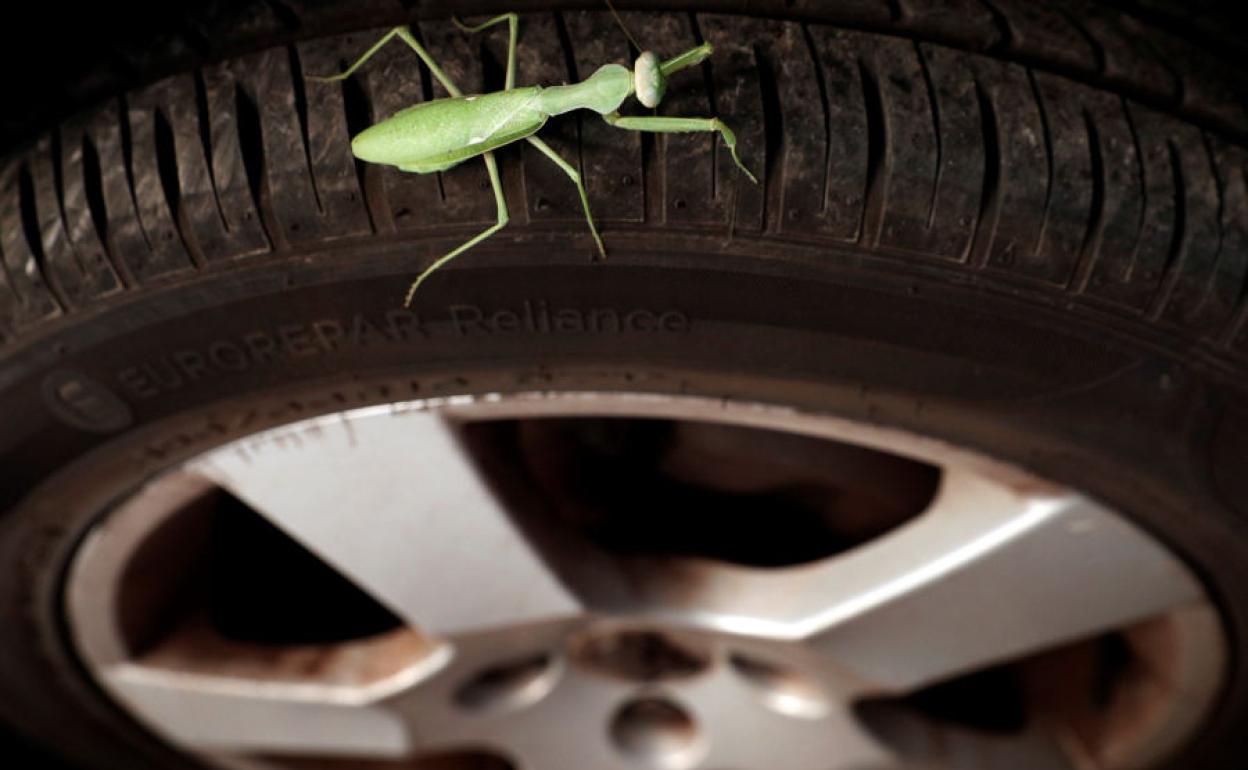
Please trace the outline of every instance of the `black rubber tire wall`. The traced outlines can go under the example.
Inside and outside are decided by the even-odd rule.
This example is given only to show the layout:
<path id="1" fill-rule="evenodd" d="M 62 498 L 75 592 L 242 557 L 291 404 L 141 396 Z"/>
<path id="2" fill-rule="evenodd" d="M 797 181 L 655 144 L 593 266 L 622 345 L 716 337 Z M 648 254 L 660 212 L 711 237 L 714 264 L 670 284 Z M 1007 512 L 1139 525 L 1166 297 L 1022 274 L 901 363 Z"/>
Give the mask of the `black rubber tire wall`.
<path id="1" fill-rule="evenodd" d="M 562 128 L 561 150 L 579 154 L 595 202 L 607 217 L 656 226 L 734 227 L 737 232 L 850 245 L 903 260 L 916 255 L 951 279 L 1015 282 L 1052 304 L 1077 303 L 1177 337 L 1223 367 L 1242 372 L 1248 337 L 1243 310 L 1248 262 L 1244 173 L 1248 79 L 1236 64 L 1237 42 L 1213 39 L 1201 20 L 1165 14 L 1170 4 L 1147 4 L 1130 15 L 1101 4 L 1010 0 L 855 0 L 751 4 L 752 17 L 672 12 L 645 34 L 654 48 L 671 51 L 703 38 L 720 47 L 716 61 L 675 88 L 668 111 L 731 116 L 751 164 L 766 173 L 763 190 L 742 189 L 730 206 L 731 171 L 706 138 L 672 140 L 663 169 L 644 169 L 643 139 L 611 134 L 593 120 Z M 181 20 L 173 40 L 111 40 L 133 75 L 189 67 L 207 55 L 261 48 L 127 93 L 74 116 L 11 155 L 0 170 L 0 342 L 12 347 L 34 333 L 157 281 L 193 279 L 195 271 L 293 253 L 307 244 L 492 219 L 492 201 L 476 193 L 479 168 L 448 175 L 439 185 L 353 164 L 347 149 L 348 132 L 437 90 L 400 51 L 387 54 L 343 89 L 307 88 L 301 75 L 328 71 L 357 52 L 367 36 L 317 38 L 325 33 L 397 23 L 408 16 L 379 2 L 209 4 Z M 521 82 L 564 82 L 629 52 L 595 12 L 576 12 L 527 22 Z M 561 222 L 576 214 L 569 189 L 527 156 L 524 170 L 544 184 L 524 207 L 532 222 Z M 480 50 L 436 22 L 423 32 L 462 83 L 483 87 Z M 62 95 L 111 83 L 103 67 L 91 81 L 49 90 Z M 40 111 L 7 110 L 10 136 L 23 136 L 23 117 Z M 456 4 L 464 14 L 493 4 Z M 487 39 L 498 61 L 499 40 Z"/>
<path id="2" fill-rule="evenodd" d="M 732 336 L 695 351 L 674 343 L 629 344 L 619 355 L 643 363 L 718 355 L 717 368 L 747 373 L 771 352 L 773 369 L 811 378 L 820 356 L 840 356 L 840 374 L 860 387 L 846 409 L 868 419 L 943 431 L 1074 483 L 1080 471 L 1098 476 L 1086 484 L 1184 545 L 1234 618 L 1248 614 L 1243 524 L 1248 512 L 1248 114 L 1244 107 L 1243 43 L 1192 4 L 1005 0 L 882 0 L 726 2 L 619 5 L 663 10 L 640 30 L 648 46 L 671 52 L 707 39 L 718 49 L 710 64 L 673 84 L 664 113 L 721 116 L 736 130 L 745 159 L 764 184 L 748 187 L 709 136 L 651 138 L 612 130 L 592 116 L 553 120 L 542 136 L 582 168 L 613 259 L 596 266 L 573 187 L 545 158 L 516 147 L 500 154 L 512 226 L 429 283 L 431 302 L 471 285 L 490 295 L 537 274 L 591 297 L 620 296 L 778 327 L 836 326 L 844 349 L 794 344 L 789 364 L 759 341 L 747 357 Z M 168 34 L 121 41 L 88 80 L 65 80 L 60 98 L 4 115 L 10 149 L 0 171 L 0 509 L 54 505 L 41 485 L 54 471 L 143 427 L 239 394 L 350 372 L 367 354 L 306 364 L 294 343 L 269 351 L 283 370 L 229 389 L 218 384 L 211 334 L 200 349 L 180 343 L 191 323 L 217 324 L 287 302 L 293 315 L 351 300 L 387 313 L 421 266 L 495 217 L 479 163 L 427 178 L 353 162 L 349 135 L 405 105 L 441 94 L 408 51 L 395 46 L 342 86 L 315 86 L 302 76 L 334 71 L 392 24 L 411 21 L 454 78 L 471 91 L 501 84 L 502 37 L 465 38 L 446 20 L 449 4 L 402 7 L 380 0 L 347 4 L 286 2 L 198 6 Z M 20 563 L 20 577 L 0 581 L 0 616 L 26 619 L 0 628 L 0 716 L 54 739 L 56 718 L 75 723 L 72 751 L 110 767 L 140 766 L 107 731 L 108 717 L 75 715 L 70 685 L 47 686 L 46 671 L 67 667 L 49 648 L 55 610 L 45 588 L 77 529 L 15 522 L 0 534 L 0 563 Z M 631 56 L 623 37 L 596 3 L 454 3 L 456 13 L 523 10 L 519 82 L 559 83 Z M 1186 768 L 1244 766 L 1227 741 L 1248 723 L 1241 671 L 1218 724 Z M 118 403 L 63 403 L 61 371 L 75 371 Z M 170 388 L 136 377 L 129 359 L 168 360 L 186 382 Z M 488 354 L 527 364 L 548 354 L 529 342 Z M 170 433 L 168 461 L 207 438 Z M 909 349 L 900 359 L 879 352 L 882 339 Z M 388 383 L 369 398 L 409 397 Z M 370 351 L 369 365 L 403 365 Z"/>

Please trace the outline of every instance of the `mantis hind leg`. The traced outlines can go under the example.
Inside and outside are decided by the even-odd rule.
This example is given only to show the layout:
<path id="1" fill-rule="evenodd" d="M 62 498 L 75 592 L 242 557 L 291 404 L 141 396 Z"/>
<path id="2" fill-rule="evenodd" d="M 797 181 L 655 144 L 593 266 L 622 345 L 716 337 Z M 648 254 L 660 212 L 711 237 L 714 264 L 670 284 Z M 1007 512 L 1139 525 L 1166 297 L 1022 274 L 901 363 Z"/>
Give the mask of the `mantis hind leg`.
<path id="1" fill-rule="evenodd" d="M 400 26 L 392 29 L 374 44 L 358 59 L 344 71 L 332 76 L 307 76 L 308 80 L 320 82 L 336 82 L 349 77 L 388 43 L 397 37 L 413 49 L 451 96 L 461 96 L 462 92 L 418 41 L 406 26 Z"/>
<path id="2" fill-rule="evenodd" d="M 754 184 L 758 184 L 757 179 L 743 163 L 738 154 L 735 134 L 719 118 L 694 118 L 651 116 L 620 116 L 616 111 L 602 116 L 607 123 L 617 128 L 647 132 L 666 133 L 711 132 L 719 132 L 735 163 Z"/>
<path id="3" fill-rule="evenodd" d="M 587 194 L 580 175 L 578 171 L 542 140 L 534 136 L 529 136 L 526 140 L 553 161 L 566 173 L 576 186 L 582 203 L 586 219 L 600 254 L 605 260 L 606 250 L 593 219 Z"/>
<path id="4" fill-rule="evenodd" d="M 452 17 L 453 22 L 463 31 L 468 34 L 474 34 L 504 21 L 509 24 L 509 37 L 504 90 L 512 90 L 515 84 L 516 56 L 519 18 L 516 13 L 512 12 L 499 15 L 475 26 L 469 26 L 465 24 L 456 17 Z"/>
<path id="5" fill-rule="evenodd" d="M 419 275 L 411 285 L 405 297 L 404 307 L 410 306 L 418 289 L 430 275 L 456 257 L 485 240 L 504 227 L 509 221 L 509 211 L 506 203 L 495 157 L 491 151 L 482 156 L 486 165 L 490 181 L 495 194 L 498 222 L 435 261 Z"/>

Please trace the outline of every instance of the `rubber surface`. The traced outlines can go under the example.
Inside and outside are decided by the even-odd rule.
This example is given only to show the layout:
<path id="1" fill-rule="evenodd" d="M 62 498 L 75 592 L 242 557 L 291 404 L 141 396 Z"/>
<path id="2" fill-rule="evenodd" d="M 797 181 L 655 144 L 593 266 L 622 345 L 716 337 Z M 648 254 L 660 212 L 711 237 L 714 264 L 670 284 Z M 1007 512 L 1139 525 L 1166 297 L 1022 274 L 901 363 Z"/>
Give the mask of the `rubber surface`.
<path id="1" fill-rule="evenodd" d="M 1248 340 L 1243 301 L 1248 273 L 1243 138 L 1248 132 L 1240 72 L 1214 54 L 1159 27 L 1100 6 L 969 0 L 942 2 L 858 0 L 836 4 L 789 3 L 790 22 L 704 13 L 672 13 L 646 24 L 647 45 L 673 51 L 709 39 L 720 51 L 702 75 L 683 78 L 664 111 L 731 117 L 749 162 L 767 173 L 763 190 L 737 189 L 725 157 L 704 137 L 670 139 L 661 158 L 647 158 L 647 139 L 610 131 L 590 118 L 557 131 L 555 147 L 581 160 L 595 207 L 607 219 L 666 226 L 732 227 L 734 233 L 851 244 L 903 260 L 916 255 L 954 280 L 1016 281 L 1051 302 L 1075 301 L 1176 335 L 1222 366 L 1241 372 Z M 296 251 L 308 243 L 491 221 L 492 203 L 479 189 L 483 171 L 473 168 L 433 180 L 355 166 L 346 147 L 350 132 L 438 91 L 406 51 L 391 50 L 344 88 L 305 84 L 301 75 L 331 71 L 370 37 L 364 34 L 301 42 L 217 64 L 127 94 L 44 135 L 0 169 L 0 339 L 12 344 L 28 331 L 155 282 L 188 278 L 198 271 Z M 562 82 L 581 76 L 603 61 L 627 57 L 625 44 L 600 13 L 574 12 L 525 19 L 520 82 Z M 230 35 L 204 32 L 224 49 L 315 30 L 395 17 L 365 8 L 268 3 L 230 14 Z M 531 224 L 566 220 L 575 214 L 574 197 L 541 158 L 524 153 L 525 211 Z M 479 50 L 445 22 L 422 22 L 419 30 L 465 88 L 485 88 Z"/>

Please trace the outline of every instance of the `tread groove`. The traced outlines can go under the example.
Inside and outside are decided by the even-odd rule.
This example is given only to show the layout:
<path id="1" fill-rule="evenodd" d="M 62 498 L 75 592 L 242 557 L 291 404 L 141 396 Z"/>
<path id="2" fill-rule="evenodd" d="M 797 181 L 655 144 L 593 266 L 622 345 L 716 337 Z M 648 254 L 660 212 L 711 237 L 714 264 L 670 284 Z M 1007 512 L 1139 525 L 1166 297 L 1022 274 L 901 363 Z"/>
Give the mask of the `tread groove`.
<path id="1" fill-rule="evenodd" d="M 1182 166 L 1180 151 L 1172 139 L 1168 138 L 1165 144 L 1172 173 L 1174 192 L 1174 227 L 1165 265 L 1162 284 L 1148 312 L 1149 319 L 1155 321 L 1159 320 L 1170 301 L 1180 277 L 1185 248 L 1186 232 L 1187 182 Z"/>
<path id="2" fill-rule="evenodd" d="M 255 102 L 240 82 L 235 82 L 234 91 L 239 147 L 253 205 L 258 213 L 262 229 L 271 244 L 278 245 L 271 231 L 278 229 L 271 227 L 272 217 L 267 205 L 264 180 L 265 174 L 265 164 L 263 144 L 263 133 L 260 114 Z"/>
<path id="3" fill-rule="evenodd" d="M 710 107 L 710 117 L 718 117 L 718 97 L 712 59 L 708 58 L 698 66 L 703 80 L 703 85 Z M 721 191 L 721 181 L 719 177 L 720 141 L 713 141 L 711 147 L 711 162 L 710 166 L 711 180 L 711 193 L 712 199 L 718 199 Z M 693 12 L 688 12 L 688 19 L 691 31 L 696 45 L 703 45 L 706 41 L 699 24 L 697 14 Z M 731 207 L 734 212 L 736 207 Z"/>
<path id="4" fill-rule="evenodd" d="M 1125 100 L 1121 100 L 1124 115 L 1134 147 L 1134 156 L 1137 162 L 1136 173 L 1140 183 L 1141 204 L 1139 218 L 1136 230 L 1135 245 L 1131 260 L 1128 264 L 1124 277 L 1128 282 L 1133 278 L 1135 270 L 1138 265 L 1139 254 L 1142 244 L 1144 230 L 1149 208 L 1149 196 L 1143 147 L 1136 122 L 1132 112 Z"/>
<path id="5" fill-rule="evenodd" d="M 975 89 L 979 107 L 984 143 L 984 171 L 979 214 L 971 247 L 972 263 L 979 268 L 986 266 L 994 237 L 1000 205 L 1000 196 L 1002 188 L 1002 177 L 1001 150 L 999 138 L 999 126 L 995 106 L 980 81 L 976 78 Z"/>
<path id="6" fill-rule="evenodd" d="M 1026 71 L 1030 87 L 1039 112 L 1047 169 L 1046 189 L 1040 224 L 1033 252 L 1036 256 L 1042 255 L 1051 216 L 1051 210 L 1055 181 L 1055 158 L 1052 134 L 1047 108 L 1033 70 L 1029 68 Z"/>
<path id="7" fill-rule="evenodd" d="M 50 165 L 52 172 L 52 178 L 54 190 L 54 197 L 57 207 L 57 216 L 63 228 L 68 232 L 65 215 L 64 172 L 62 161 L 62 133 L 59 126 L 49 131 L 50 153 Z"/>
<path id="8" fill-rule="evenodd" d="M 305 160 L 310 171 L 314 168 L 309 131 L 308 103 L 299 55 L 295 46 L 286 46 L 288 54 L 292 88 L 294 97 L 295 114 L 298 122 Z M 317 214 L 323 216 L 326 212 L 315 173 L 309 173 L 309 179 Z"/>
<path id="9" fill-rule="evenodd" d="M 1224 258 L 1225 232 L 1225 224 L 1226 198 L 1227 190 L 1225 177 L 1220 171 L 1210 138 L 1207 132 L 1201 132 L 1202 145 L 1214 183 L 1217 200 L 1215 225 L 1217 233 L 1213 264 L 1206 287 L 1206 291 L 1202 302 L 1210 300 L 1214 295 L 1219 277 L 1218 269 Z"/>
<path id="10" fill-rule="evenodd" d="M 220 196 L 216 175 L 211 134 L 211 119 L 207 97 L 207 89 L 202 70 L 196 69 L 193 80 L 197 120 L 202 151 L 205 161 L 205 167 L 217 214 L 224 232 L 229 233 L 232 228 L 221 207 Z"/>
<path id="11" fill-rule="evenodd" d="M 558 11 L 553 12 L 554 28 L 564 62 L 564 67 L 569 83 L 578 82 L 580 78 L 570 34 L 563 14 Z M 575 122 L 576 168 L 583 178 L 587 175 L 584 153 L 584 121 L 586 116 L 578 112 L 570 116 Z M 527 217 L 530 212 L 530 208 L 526 200 L 524 208 Z"/>
<path id="12" fill-rule="evenodd" d="M 371 123 L 371 110 L 366 90 L 355 74 L 341 81 L 344 117 L 349 137 L 354 136 L 366 129 Z M 373 177 L 369 170 L 369 165 L 353 157 L 352 161 L 356 175 L 357 185 L 363 198 L 364 208 L 369 220 L 370 228 L 373 232 L 379 231 L 378 223 L 380 214 L 376 209 L 378 196 L 371 186 Z"/>
<path id="13" fill-rule="evenodd" d="M 434 77 L 423 60 L 417 59 L 416 65 L 420 74 L 420 94 L 422 103 L 432 101 L 435 97 Z M 435 180 L 440 203 L 445 204 L 447 200 L 444 172 L 438 172 L 432 175 Z M 408 29 L 420 44 L 427 47 L 419 25 L 415 24 L 407 24 Z"/>
<path id="14" fill-rule="evenodd" d="M 63 312 L 72 306 L 64 295 L 58 281 L 52 281 L 43 244 L 36 206 L 33 177 L 27 164 L 23 163 L 18 170 L 18 194 L 20 221 L 27 244 L 43 283 L 49 290 L 58 307 Z"/>
<path id="15" fill-rule="evenodd" d="M 564 63 L 571 82 L 580 81 L 574 50 L 564 14 L 556 10 L 553 15 L 556 34 L 559 41 Z"/>
<path id="16" fill-rule="evenodd" d="M 823 136 L 824 144 L 822 168 L 823 169 L 819 211 L 822 215 L 827 212 L 829 200 L 831 151 L 832 142 L 830 102 L 826 77 L 819 59 L 817 48 L 808 24 L 800 25 L 810 58 L 819 95 L 823 118 Z"/>
<path id="17" fill-rule="evenodd" d="M 1079 261 L 1076 267 L 1070 286 L 1077 294 L 1086 290 L 1100 253 L 1104 225 L 1106 173 L 1100 133 L 1090 112 L 1084 108 L 1082 115 L 1088 139 L 1091 167 L 1092 196 L 1088 224 L 1080 251 Z"/>
<path id="18" fill-rule="evenodd" d="M 87 132 L 83 131 L 82 140 L 82 168 L 85 198 L 89 214 L 104 252 L 124 285 L 128 285 L 127 280 L 116 257 L 109 237 L 110 231 L 107 210 L 104 197 L 102 172 L 98 150 Z"/>
<path id="19" fill-rule="evenodd" d="M 486 93 L 503 90 L 505 85 L 505 65 L 493 53 L 487 39 L 483 37 L 478 39 L 475 54 L 481 62 L 483 85 L 482 92 Z"/>
<path id="20" fill-rule="evenodd" d="M 890 153 L 888 145 L 889 133 L 887 122 L 887 114 L 883 106 L 883 96 L 878 78 L 864 59 L 859 58 L 857 62 L 861 83 L 867 122 L 868 147 L 865 198 L 860 229 L 860 241 L 867 245 L 878 245 L 882 228 L 888 193 Z"/>
<path id="21" fill-rule="evenodd" d="M 938 94 L 926 56 L 916 40 L 914 46 L 917 58 L 927 91 L 931 114 L 936 157 L 935 158 L 935 177 L 933 183 L 926 225 L 929 230 L 934 226 L 936 210 L 944 166 L 944 146 L 942 133 L 939 101 Z"/>
<path id="22" fill-rule="evenodd" d="M 778 230 L 783 206 L 784 176 L 784 124 L 778 84 L 775 71 L 759 45 L 754 45 L 751 49 L 757 69 L 763 119 L 764 142 L 763 155 L 763 182 L 764 188 L 762 221 L 773 230 Z"/>
<path id="23" fill-rule="evenodd" d="M 57 224 L 69 244 L 68 252 L 77 270 L 80 286 L 91 283 L 91 276 L 80 252 L 69 236 L 70 230 L 65 212 L 65 192 L 62 143 L 63 139 L 61 127 L 57 127 L 49 131 L 49 163 L 52 173 L 54 212 Z M 66 291 L 67 297 L 76 292 Z M 81 296 L 76 303 L 81 304 Z"/>
<path id="24" fill-rule="evenodd" d="M 118 110 L 119 118 L 119 132 L 123 165 L 128 193 L 133 210 L 137 213 L 140 209 L 136 188 L 133 159 L 133 143 L 129 115 L 129 104 L 124 94 L 119 100 Z M 145 225 L 139 217 L 137 221 L 139 231 L 149 251 L 152 247 L 152 242 Z"/>
<path id="25" fill-rule="evenodd" d="M 181 204 L 181 188 L 173 129 L 167 117 L 162 109 L 157 108 L 152 111 L 154 145 L 158 176 L 165 201 L 175 230 L 184 247 L 196 266 L 202 266 L 205 258 L 185 234 L 183 211 Z"/>

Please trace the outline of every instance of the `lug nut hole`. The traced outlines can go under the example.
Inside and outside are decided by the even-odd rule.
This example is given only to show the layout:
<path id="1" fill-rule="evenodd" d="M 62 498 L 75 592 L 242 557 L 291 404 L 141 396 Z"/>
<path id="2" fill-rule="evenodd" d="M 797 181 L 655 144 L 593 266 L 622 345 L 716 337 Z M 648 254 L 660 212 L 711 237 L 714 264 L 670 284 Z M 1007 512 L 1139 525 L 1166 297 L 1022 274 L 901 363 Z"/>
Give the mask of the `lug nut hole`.
<path id="1" fill-rule="evenodd" d="M 671 700 L 659 697 L 648 697 L 634 700 L 624 705 L 615 715 L 610 726 L 610 734 L 616 747 L 631 760 L 659 770 L 683 770 L 696 764 L 704 750 L 698 725 L 686 710 Z"/>
<path id="2" fill-rule="evenodd" d="M 535 655 L 492 666 L 479 672 L 459 687 L 455 694 L 455 702 L 462 708 L 472 711 L 491 711 L 520 708 L 533 704 L 545 697 L 553 687 L 558 675 L 558 665 L 554 657 L 546 653 Z"/>
<path id="3" fill-rule="evenodd" d="M 734 671 L 755 689 L 764 704 L 772 710 L 787 716 L 808 719 L 818 719 L 827 714 L 829 707 L 829 697 L 813 679 L 793 669 L 737 653 L 730 656 L 730 663 Z"/>

